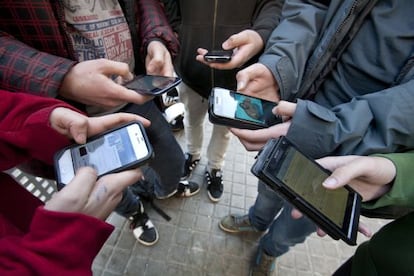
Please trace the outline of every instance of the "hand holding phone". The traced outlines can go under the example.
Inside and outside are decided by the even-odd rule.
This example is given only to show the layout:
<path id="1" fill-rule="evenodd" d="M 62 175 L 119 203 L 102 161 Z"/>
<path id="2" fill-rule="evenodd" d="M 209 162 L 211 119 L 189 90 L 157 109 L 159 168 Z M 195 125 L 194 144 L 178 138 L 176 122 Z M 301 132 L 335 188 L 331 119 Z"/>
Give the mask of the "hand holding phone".
<path id="1" fill-rule="evenodd" d="M 76 172 L 79 168 L 87 166 L 92 167 L 97 171 L 98 177 L 111 173 L 118 172 L 134 168 L 142 165 L 148 161 L 153 155 L 153 151 L 143 127 L 139 121 L 135 121 L 120 126 L 93 137 L 89 138 L 85 144 L 76 144 L 68 146 L 55 154 L 55 167 L 58 186 L 60 188 L 69 183 L 73 178 Z"/>
<path id="2" fill-rule="evenodd" d="M 351 245 L 355 245 L 357 236 L 361 202 L 362 198 L 359 194 L 347 185 L 334 190 L 328 190 L 322 186 L 323 181 L 331 174 L 326 170 L 313 160 L 304 154 L 284 136 L 277 139 L 273 139 L 269 140 L 257 157 L 256 161 L 252 167 L 251 171 L 255 175 L 271 188 L 312 220 L 324 231 L 334 239 L 341 239 Z"/>
<path id="3" fill-rule="evenodd" d="M 233 52 L 232 50 L 213 50 L 208 52 L 204 55 L 204 59 L 207 63 L 208 62 L 225 63 L 231 61 L 232 56 Z"/>
<path id="4" fill-rule="evenodd" d="M 227 89 L 215 87 L 212 90 L 209 100 L 209 119 L 212 123 L 217 124 L 224 125 L 229 127 L 249 129 L 258 129 L 270 127 L 272 125 L 282 122 L 282 118 L 272 113 L 272 109 L 276 106 L 277 103 L 250 96 Z"/>
<path id="5" fill-rule="evenodd" d="M 123 85 L 127 88 L 133 90 L 141 94 L 155 96 L 160 95 L 167 92 L 176 86 L 181 82 L 181 78 L 177 77 L 170 77 L 150 75 L 137 75 L 130 81 Z"/>

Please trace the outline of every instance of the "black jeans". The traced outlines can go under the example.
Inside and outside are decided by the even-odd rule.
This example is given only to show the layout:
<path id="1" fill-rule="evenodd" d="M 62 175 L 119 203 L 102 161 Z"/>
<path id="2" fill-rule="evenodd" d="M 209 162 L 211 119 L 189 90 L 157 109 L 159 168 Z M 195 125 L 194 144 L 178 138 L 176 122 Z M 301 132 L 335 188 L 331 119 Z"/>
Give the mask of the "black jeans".
<path id="1" fill-rule="evenodd" d="M 154 101 L 150 101 L 142 105 L 129 104 L 123 108 L 120 112 L 134 113 L 143 117 L 151 121 L 151 125 L 145 129 L 154 151 L 154 157 L 149 163 L 149 165 L 158 175 L 161 181 L 155 185 L 155 194 L 158 196 L 164 196 L 169 194 L 176 190 L 183 172 L 185 158 L 181 147 L 174 136 L 169 125 L 165 119 L 159 108 L 155 105 Z M 116 212 L 124 216 L 128 216 L 135 212 L 137 207 L 137 199 L 128 188 L 124 193 L 123 199 L 117 207 Z"/>

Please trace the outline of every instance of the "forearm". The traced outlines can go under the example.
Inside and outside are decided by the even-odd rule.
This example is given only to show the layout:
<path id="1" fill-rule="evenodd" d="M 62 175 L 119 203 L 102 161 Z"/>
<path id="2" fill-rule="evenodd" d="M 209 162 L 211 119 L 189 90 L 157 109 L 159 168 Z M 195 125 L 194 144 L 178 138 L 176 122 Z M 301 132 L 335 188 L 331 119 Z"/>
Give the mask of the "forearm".
<path id="1" fill-rule="evenodd" d="M 23 236 L 4 236 L 0 238 L 0 274 L 8 275 L 8 272 L 15 271 L 17 275 L 35 274 L 38 275 L 87 275 L 91 274 L 91 266 L 94 259 L 113 229 L 113 226 L 89 216 L 71 213 L 64 213 L 47 211 L 41 207 L 38 208 L 32 221 L 29 232 Z M 76 238 L 76 244 L 73 243 Z"/>
<path id="2" fill-rule="evenodd" d="M 375 156 L 380 156 L 388 159 L 392 161 L 395 166 L 397 171 L 396 176 L 389 191 L 381 197 L 373 201 L 363 203 L 363 207 L 367 209 L 373 209 L 392 205 L 397 206 L 407 207 L 414 208 L 414 189 L 412 183 L 410 183 L 414 181 L 414 170 L 412 169 L 414 162 L 414 150 L 409 152 L 400 153 L 384 154 L 378 154 Z"/>
<path id="3" fill-rule="evenodd" d="M 145 57 L 148 44 L 153 40 L 159 40 L 166 46 L 170 53 L 173 58 L 178 54 L 179 48 L 179 43 L 172 29 L 169 24 L 165 14 L 163 8 L 158 0 L 140 0 L 138 2 L 141 19 L 140 25 L 141 49 L 142 56 Z"/>
<path id="4" fill-rule="evenodd" d="M 262 39 L 264 44 L 268 40 L 269 36 L 280 21 L 284 1 L 274 0 L 262 0 L 257 3 L 255 13 L 253 20 L 252 29 L 258 33 Z"/>
<path id="5" fill-rule="evenodd" d="M 53 156 L 54 152 L 70 143 L 68 138 L 58 133 L 50 127 L 49 118 L 52 111 L 58 107 L 64 107 L 75 110 L 72 106 L 56 99 L 40 97 L 23 93 L 13 93 L 0 90 L 0 115 L 3 119 L 0 122 L 0 169 L 4 170 L 17 165 L 22 162 L 34 158 L 41 160 L 52 165 Z"/>
<path id="6" fill-rule="evenodd" d="M 298 91 L 300 84 L 299 80 L 303 77 L 307 59 L 314 47 L 324 20 L 327 11 L 326 7 L 309 4 L 308 1 L 288 1 L 285 2 L 282 13 L 282 20 L 271 34 L 266 44 L 265 50 L 259 60 L 259 62 L 265 65 L 272 73 L 279 86 L 281 99 L 289 99 L 291 95 Z"/>
<path id="7" fill-rule="evenodd" d="M 0 32 L 0 45 L 2 45 L 2 50 L 0 53 L 0 88 L 10 91 L 23 91 L 45 97 L 57 97 L 60 86 L 66 74 L 75 63 L 74 61 L 41 52 L 20 42 L 4 33 Z"/>

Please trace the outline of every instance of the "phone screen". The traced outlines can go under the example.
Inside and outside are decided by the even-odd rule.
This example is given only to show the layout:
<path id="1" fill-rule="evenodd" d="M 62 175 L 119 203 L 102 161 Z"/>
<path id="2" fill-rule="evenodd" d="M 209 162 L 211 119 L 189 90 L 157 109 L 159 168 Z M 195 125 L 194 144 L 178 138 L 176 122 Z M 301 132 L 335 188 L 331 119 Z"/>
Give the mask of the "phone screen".
<path id="1" fill-rule="evenodd" d="M 135 91 L 142 94 L 158 95 L 168 91 L 171 88 L 179 84 L 181 78 L 173 77 L 156 76 L 150 75 L 141 75 L 135 77 L 132 81 L 125 84 L 127 88 Z"/>
<path id="2" fill-rule="evenodd" d="M 214 88 L 214 100 L 213 111 L 216 115 L 227 118 L 231 119 L 235 119 L 243 121 L 248 121 L 260 125 L 267 127 L 269 125 L 267 123 L 271 117 L 275 117 L 272 112 L 273 107 L 275 107 L 276 103 L 249 96 L 229 90 L 220 88 Z"/>
<path id="3" fill-rule="evenodd" d="M 282 156 L 270 161 L 267 171 L 272 174 L 294 192 L 323 214 L 339 227 L 342 229 L 344 225 L 344 221 L 347 210 L 348 204 L 353 202 L 349 200 L 349 191 L 343 187 L 333 190 L 329 190 L 323 187 L 322 182 L 330 175 L 315 163 L 303 155 L 292 146 L 287 146 Z"/>
<path id="4" fill-rule="evenodd" d="M 71 149 L 71 154 L 75 171 L 81 167 L 88 166 L 94 167 L 100 176 L 108 172 L 137 161 L 147 156 L 149 153 L 143 134 L 138 124 L 131 124 L 126 127 L 118 129 L 99 138 L 82 145 L 77 146 Z"/>

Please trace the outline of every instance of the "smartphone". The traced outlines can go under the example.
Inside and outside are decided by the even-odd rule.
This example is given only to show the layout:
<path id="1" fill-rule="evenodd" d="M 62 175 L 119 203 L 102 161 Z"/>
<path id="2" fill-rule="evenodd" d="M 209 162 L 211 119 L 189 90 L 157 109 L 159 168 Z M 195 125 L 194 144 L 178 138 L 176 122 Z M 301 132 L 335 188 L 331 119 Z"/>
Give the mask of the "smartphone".
<path id="1" fill-rule="evenodd" d="M 266 128 L 272 125 L 283 122 L 282 121 L 281 117 L 273 114 L 272 110 L 276 105 L 276 103 L 258 98 L 242 94 L 238 92 L 218 87 L 214 87 L 209 98 L 209 108 L 208 110 L 210 122 L 223 125 L 230 127 L 249 129 L 255 129 Z"/>
<path id="2" fill-rule="evenodd" d="M 181 78 L 177 77 L 171 77 L 151 75 L 137 75 L 130 81 L 123 85 L 127 88 L 133 90 L 141 94 L 155 96 L 160 95 L 164 93 L 177 86 L 181 82 Z"/>
<path id="3" fill-rule="evenodd" d="M 232 56 L 233 52 L 232 50 L 213 50 L 208 52 L 204 55 L 204 59 L 206 62 L 210 62 L 225 63 L 231 61 Z"/>
<path id="4" fill-rule="evenodd" d="M 330 190 L 323 187 L 322 183 L 331 173 L 322 167 L 312 159 L 303 154 L 298 148 L 285 137 L 280 137 L 282 138 L 269 140 L 258 156 L 250 171 L 299 210 L 311 219 L 323 230 L 334 239 L 341 239 L 350 245 L 356 245 L 356 241 L 359 221 L 361 201 L 361 196 L 349 186 L 345 186 L 334 190 Z"/>
<path id="5" fill-rule="evenodd" d="M 98 177 L 111 173 L 118 172 L 134 168 L 144 164 L 153 156 L 153 149 L 149 142 L 143 126 L 138 120 L 118 127 L 105 132 L 99 135 L 89 138 L 85 144 L 73 144 L 59 151 L 55 154 L 54 159 L 58 188 L 61 188 L 72 180 L 77 170 L 82 167 L 87 166 L 91 166 L 97 170 Z"/>

